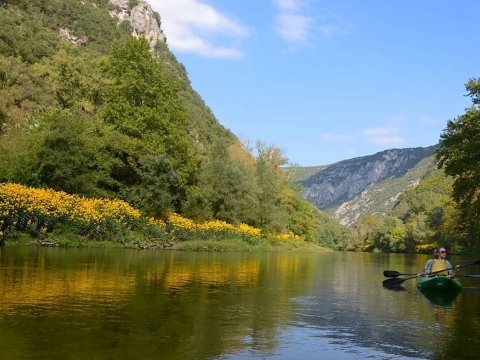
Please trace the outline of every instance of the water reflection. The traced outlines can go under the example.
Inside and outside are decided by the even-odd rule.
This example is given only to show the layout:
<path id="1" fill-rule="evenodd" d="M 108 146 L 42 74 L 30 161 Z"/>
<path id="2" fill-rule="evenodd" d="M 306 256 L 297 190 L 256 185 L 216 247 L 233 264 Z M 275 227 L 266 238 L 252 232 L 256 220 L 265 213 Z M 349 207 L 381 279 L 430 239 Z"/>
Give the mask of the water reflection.
<path id="1" fill-rule="evenodd" d="M 460 293 L 462 291 L 459 289 L 448 291 L 440 291 L 433 289 L 420 289 L 421 294 L 431 303 L 435 305 L 446 307 L 451 306 L 454 301 Z"/>
<path id="2" fill-rule="evenodd" d="M 462 291 L 448 306 L 438 306 L 416 290 L 414 282 L 404 284 L 404 291 L 391 291 L 381 286 L 383 269 L 396 269 L 410 273 L 424 264 L 424 258 L 404 255 L 335 253 L 323 254 L 208 254 L 128 250 L 0 248 L 0 342 L 10 346 L 0 346 L 0 359 L 139 359 L 239 359 L 248 358 L 301 359 L 416 358 L 440 358 L 456 350 L 466 354 L 479 352 L 480 345 L 466 339 L 464 328 L 473 339 L 480 335 L 479 293 Z"/>

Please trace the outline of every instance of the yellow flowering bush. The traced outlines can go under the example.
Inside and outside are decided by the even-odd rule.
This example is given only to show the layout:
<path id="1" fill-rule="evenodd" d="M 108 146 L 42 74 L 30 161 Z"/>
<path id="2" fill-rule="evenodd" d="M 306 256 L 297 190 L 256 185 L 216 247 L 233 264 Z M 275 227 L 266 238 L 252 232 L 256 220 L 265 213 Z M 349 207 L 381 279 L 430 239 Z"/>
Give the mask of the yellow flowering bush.
<path id="1" fill-rule="evenodd" d="M 237 229 L 239 232 L 255 238 L 261 236 L 261 230 L 257 228 L 255 228 L 246 224 L 241 224 L 237 226 Z"/>
<path id="2" fill-rule="evenodd" d="M 177 214 L 173 213 L 168 216 L 165 223 L 159 223 L 159 220 L 152 220 L 161 226 L 170 226 L 173 233 L 177 235 L 178 239 L 182 240 L 189 237 L 190 235 L 195 234 L 207 239 L 210 238 L 214 238 L 218 236 L 239 235 L 244 238 L 251 241 L 261 237 L 267 237 L 280 240 L 294 239 L 295 240 L 302 240 L 301 237 L 290 232 L 283 234 L 262 233 L 262 230 L 245 224 L 235 225 L 219 220 L 214 220 L 201 223 L 197 223 L 189 219 L 187 219 Z"/>
<path id="3" fill-rule="evenodd" d="M 372 241 L 370 240 L 366 240 L 365 242 L 356 246 L 356 251 L 366 252 L 370 252 L 374 249 L 374 245 Z"/>
<path id="4" fill-rule="evenodd" d="M 168 216 L 167 222 L 174 227 L 182 229 L 193 230 L 195 229 L 196 225 L 192 220 L 185 218 L 184 218 L 177 214 L 173 213 Z"/>
<path id="5" fill-rule="evenodd" d="M 198 223 L 174 213 L 170 214 L 165 220 L 150 218 L 143 218 L 140 212 L 122 200 L 98 199 L 88 199 L 83 197 L 49 189 L 39 189 L 11 183 L 0 183 L 0 240 L 13 235 L 18 231 L 28 232 L 35 235 L 40 236 L 55 229 L 59 225 L 66 224 L 77 233 L 98 238 L 108 235 L 115 235 L 119 229 L 128 229 L 139 228 L 144 240 L 134 240 L 145 242 L 137 245 L 143 247 L 170 246 L 175 241 L 184 240 L 197 237 L 208 239 L 222 238 L 230 236 L 240 236 L 245 240 L 251 243 L 262 237 L 283 240 L 291 239 L 302 240 L 299 236 L 292 233 L 281 234 L 263 233 L 262 230 L 245 224 L 233 225 L 221 220 L 215 220 Z"/>
<path id="6" fill-rule="evenodd" d="M 437 248 L 438 245 L 434 243 L 428 243 L 426 244 L 417 244 L 415 247 L 415 251 L 419 253 L 429 253 L 433 251 L 433 249 Z"/>
<path id="7" fill-rule="evenodd" d="M 303 239 L 299 236 L 291 232 L 287 232 L 289 233 L 277 234 L 268 234 L 269 237 L 280 240 L 287 240 L 291 239 L 299 241 Z"/>
<path id="8" fill-rule="evenodd" d="M 0 183 L 0 230 L 5 237 L 17 231 L 27 231 L 37 235 L 52 230 L 59 223 L 70 223 L 81 233 L 93 235 L 101 235 L 108 231 L 114 226 L 124 226 L 131 229 L 140 218 L 140 212 L 122 200 L 96 199 L 88 199 L 60 191 L 32 188 L 17 184 L 7 183 Z"/>

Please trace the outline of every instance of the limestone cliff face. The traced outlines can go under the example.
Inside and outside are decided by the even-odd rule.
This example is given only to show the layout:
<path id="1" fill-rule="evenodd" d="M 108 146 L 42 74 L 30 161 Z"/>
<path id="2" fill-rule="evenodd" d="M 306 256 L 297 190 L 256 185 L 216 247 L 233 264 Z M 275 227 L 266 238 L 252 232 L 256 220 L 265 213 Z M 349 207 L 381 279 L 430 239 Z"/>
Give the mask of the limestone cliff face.
<path id="1" fill-rule="evenodd" d="M 110 12 L 111 16 L 116 17 L 121 21 L 129 21 L 132 28 L 132 35 L 136 37 L 145 37 L 148 41 L 151 48 L 154 48 L 158 41 L 159 42 L 166 43 L 166 38 L 161 28 L 160 17 L 155 13 L 147 2 L 143 1 L 137 1 L 139 2 L 130 9 L 130 0 L 108 0 L 116 7 Z"/>
<path id="2" fill-rule="evenodd" d="M 340 224 L 348 226 L 354 226 L 360 219 L 363 215 L 385 216 L 391 211 L 401 194 L 408 188 L 417 186 L 425 174 L 434 167 L 433 157 L 429 157 L 421 161 L 428 164 L 425 166 L 419 166 L 418 171 L 413 170 L 400 178 L 392 178 L 370 186 L 363 191 L 351 200 L 344 202 L 334 211 L 333 216 L 338 220 Z"/>
<path id="3" fill-rule="evenodd" d="M 411 178 L 403 185 L 398 185 L 394 193 L 389 193 L 390 188 L 383 190 L 382 186 L 376 186 L 387 181 L 393 182 L 403 177 L 425 158 L 432 156 L 437 147 L 432 146 L 425 148 L 393 149 L 384 151 L 373 155 L 346 160 L 329 166 L 305 180 L 301 181 L 304 187 L 302 193 L 305 198 L 321 209 L 334 212 L 334 216 L 342 223 L 348 225 L 354 224 L 359 217 L 374 206 L 375 198 L 374 193 L 384 192 L 381 198 L 390 205 L 394 202 L 404 187 L 405 188 L 419 179 Z M 424 176 L 417 173 L 416 177 Z"/>

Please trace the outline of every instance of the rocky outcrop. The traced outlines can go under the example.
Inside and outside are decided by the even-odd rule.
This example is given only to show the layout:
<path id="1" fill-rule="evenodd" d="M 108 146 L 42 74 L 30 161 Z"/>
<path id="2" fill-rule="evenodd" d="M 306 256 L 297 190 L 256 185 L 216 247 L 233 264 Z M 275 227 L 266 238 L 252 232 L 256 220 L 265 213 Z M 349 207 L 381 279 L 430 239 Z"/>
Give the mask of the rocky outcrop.
<path id="1" fill-rule="evenodd" d="M 342 223 L 350 225 L 356 221 L 360 215 L 366 213 L 359 208 L 372 209 L 372 191 L 380 192 L 382 188 L 372 189 L 373 186 L 391 179 L 399 179 L 416 166 L 419 162 L 433 154 L 438 146 L 432 146 L 425 148 L 392 149 L 368 156 L 356 158 L 333 164 L 315 174 L 309 178 L 300 182 L 304 186 L 302 193 L 305 198 L 321 209 L 333 212 Z M 383 196 L 383 200 L 392 204 L 400 193 L 389 194 Z M 357 200 L 350 203 L 353 199 Z"/>
<path id="2" fill-rule="evenodd" d="M 110 15 L 119 19 L 119 22 L 128 21 L 132 28 L 132 35 L 136 37 L 143 37 L 147 39 L 152 49 L 155 47 L 158 42 L 166 43 L 166 38 L 161 28 L 160 18 L 158 14 L 154 12 L 149 4 L 144 1 L 137 1 L 133 2 L 128 0 L 109 0 L 116 7 L 110 11 Z"/>
<path id="3" fill-rule="evenodd" d="M 352 226 L 356 224 L 361 217 L 365 215 L 384 216 L 388 214 L 394 206 L 401 194 L 407 189 L 418 185 L 421 179 L 429 169 L 424 167 L 425 171 L 416 174 L 417 178 L 415 180 L 409 181 L 403 178 L 397 179 L 392 179 L 367 187 L 362 193 L 351 200 L 343 203 L 333 212 L 334 218 L 338 220 L 341 225 Z M 433 161 L 430 157 L 429 159 L 433 166 Z"/>
<path id="4" fill-rule="evenodd" d="M 59 32 L 61 37 L 66 40 L 76 45 L 85 45 L 88 41 L 87 37 L 83 36 L 78 36 L 74 35 L 70 29 L 64 28 L 60 28 Z"/>

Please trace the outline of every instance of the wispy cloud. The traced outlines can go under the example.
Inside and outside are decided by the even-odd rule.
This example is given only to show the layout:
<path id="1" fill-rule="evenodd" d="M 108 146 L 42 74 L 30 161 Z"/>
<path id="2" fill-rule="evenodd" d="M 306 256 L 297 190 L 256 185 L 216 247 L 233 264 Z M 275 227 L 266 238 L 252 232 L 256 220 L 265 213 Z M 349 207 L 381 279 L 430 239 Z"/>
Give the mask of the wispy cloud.
<path id="1" fill-rule="evenodd" d="M 312 5 L 313 0 L 273 0 L 276 10 L 276 16 L 275 29 L 280 36 L 286 41 L 291 44 L 308 44 L 315 35 L 315 33 L 320 35 L 326 39 L 338 34 L 346 34 L 352 31 L 352 24 L 341 17 L 331 13 L 327 10 L 318 10 L 322 13 L 315 15 L 311 8 L 318 8 L 318 5 Z"/>
<path id="2" fill-rule="evenodd" d="M 205 3 L 200 0 L 148 0 L 154 10 L 160 13 L 162 22 L 162 28 L 166 35 L 169 46 L 175 50 L 188 53 L 192 53 L 207 57 L 226 58 L 240 58 L 244 56 L 243 52 L 238 46 L 238 41 L 243 38 L 249 36 L 249 30 L 237 21 L 222 13 L 212 6 Z"/>
<path id="3" fill-rule="evenodd" d="M 336 15 L 331 14 L 325 15 L 319 17 L 318 21 L 319 25 L 319 30 L 323 37 L 328 38 L 338 34 L 347 34 L 352 31 L 353 25 L 344 19 Z"/>
<path id="4" fill-rule="evenodd" d="M 399 130 L 397 128 L 387 127 L 379 127 L 375 128 L 367 128 L 362 131 L 363 135 L 367 138 L 367 140 L 374 144 L 378 145 L 387 146 L 401 144 L 405 142 L 405 138 L 398 135 Z"/>
<path id="5" fill-rule="evenodd" d="M 290 11 L 295 10 L 299 8 L 299 1 L 297 0 L 275 0 L 276 5 L 280 10 L 285 11 Z"/>
<path id="6" fill-rule="evenodd" d="M 283 39 L 291 43 L 300 43 L 308 41 L 313 23 L 313 18 L 306 15 L 304 7 L 304 1 L 296 0 L 273 0 L 277 10 L 275 29 Z"/>
<path id="7" fill-rule="evenodd" d="M 279 14 L 277 17 L 277 21 L 276 30 L 285 41 L 296 43 L 305 42 L 308 38 L 311 24 L 313 20 L 305 16 L 293 14 Z"/>

